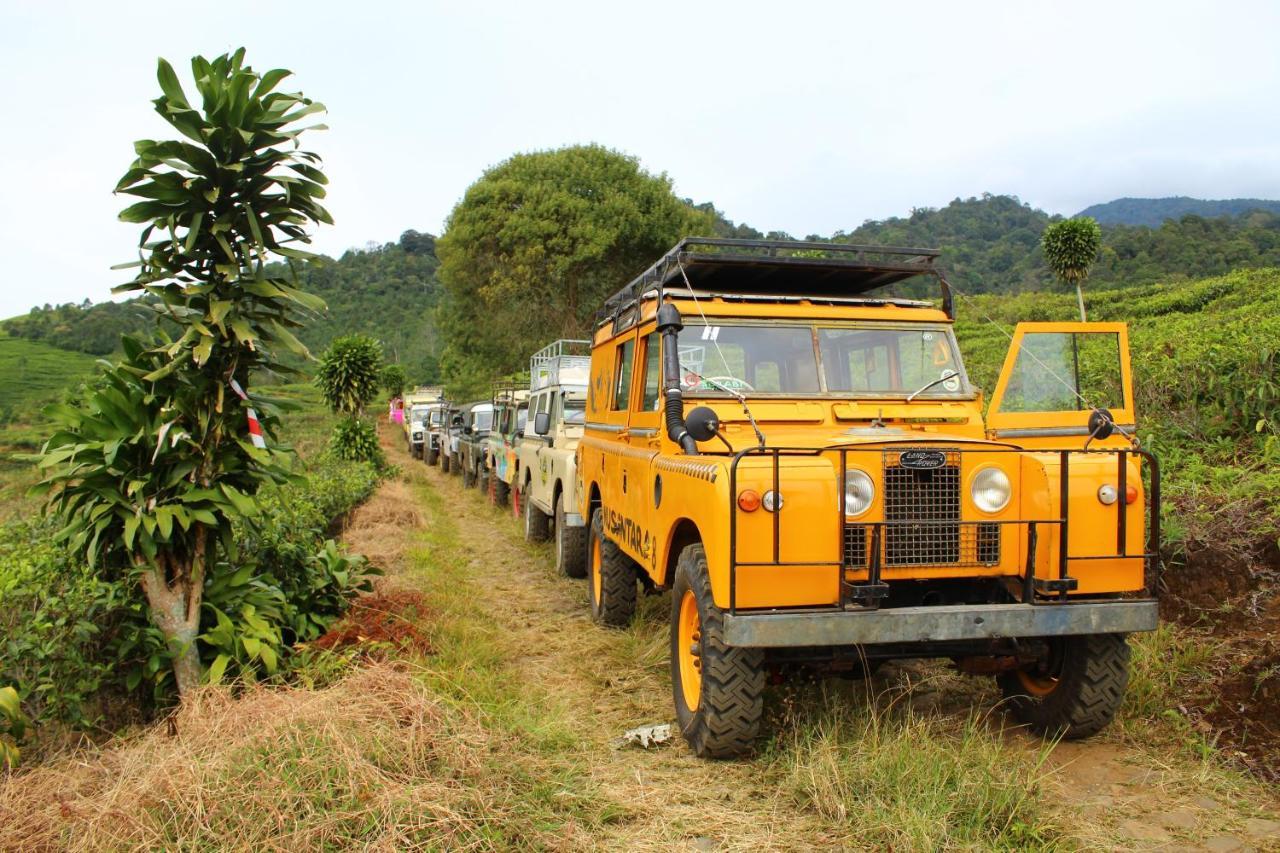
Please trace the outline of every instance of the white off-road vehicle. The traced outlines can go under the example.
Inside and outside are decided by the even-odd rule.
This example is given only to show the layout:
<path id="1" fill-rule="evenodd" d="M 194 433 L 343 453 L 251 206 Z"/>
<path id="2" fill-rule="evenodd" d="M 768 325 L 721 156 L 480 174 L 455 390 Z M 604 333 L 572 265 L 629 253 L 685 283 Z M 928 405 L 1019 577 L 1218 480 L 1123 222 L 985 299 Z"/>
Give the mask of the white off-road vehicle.
<path id="1" fill-rule="evenodd" d="M 531 357 L 528 420 L 516 449 L 516 487 L 512 494 L 513 512 L 525 520 L 525 538 L 530 541 L 541 541 L 551 537 L 555 540 L 557 570 L 570 577 L 585 578 L 587 533 L 584 517 L 578 512 L 576 449 L 582 437 L 590 366 L 589 340 L 559 340 L 542 349 Z"/>

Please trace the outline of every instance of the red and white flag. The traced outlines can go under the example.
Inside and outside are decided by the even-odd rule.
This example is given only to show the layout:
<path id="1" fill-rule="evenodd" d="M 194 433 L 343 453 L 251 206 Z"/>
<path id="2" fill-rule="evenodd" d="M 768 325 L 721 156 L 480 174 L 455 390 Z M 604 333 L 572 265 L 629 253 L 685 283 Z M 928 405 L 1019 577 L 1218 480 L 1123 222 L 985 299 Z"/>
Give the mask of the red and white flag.
<path id="1" fill-rule="evenodd" d="M 265 440 L 259 420 L 255 410 L 250 406 L 246 406 L 250 438 L 254 446 L 260 449 L 266 449 Z M 232 379 L 230 383 L 230 387 L 242 401 L 248 402 L 248 397 L 236 380 Z"/>

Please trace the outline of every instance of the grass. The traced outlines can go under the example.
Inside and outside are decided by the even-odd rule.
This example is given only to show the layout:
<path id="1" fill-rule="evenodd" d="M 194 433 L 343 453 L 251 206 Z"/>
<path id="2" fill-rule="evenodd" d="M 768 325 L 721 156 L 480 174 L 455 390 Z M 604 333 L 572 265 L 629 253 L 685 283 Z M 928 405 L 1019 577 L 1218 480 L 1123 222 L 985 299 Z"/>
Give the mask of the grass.
<path id="1" fill-rule="evenodd" d="M 847 834 L 843 842 L 860 848 L 930 850 L 979 848 L 986 849 L 1048 850 L 1071 847 L 1061 821 L 1049 807 L 1045 784 L 1051 775 L 1044 762 L 1053 745 L 1043 744 L 1036 750 L 1018 750 L 1002 740 L 1000 728 L 975 712 L 958 719 L 913 711 L 909 693 L 899 693 L 894 699 L 849 702 L 846 697 L 824 691 L 822 697 L 810 697 L 799 721 L 775 739 L 772 759 L 783 777 L 783 787 L 801 807 L 813 810 Z"/>

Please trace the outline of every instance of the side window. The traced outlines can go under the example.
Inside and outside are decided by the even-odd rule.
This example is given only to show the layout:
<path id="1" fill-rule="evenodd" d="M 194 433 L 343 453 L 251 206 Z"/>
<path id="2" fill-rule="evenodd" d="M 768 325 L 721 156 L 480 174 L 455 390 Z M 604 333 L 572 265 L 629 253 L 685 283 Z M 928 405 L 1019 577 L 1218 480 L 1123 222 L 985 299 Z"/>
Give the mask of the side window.
<path id="1" fill-rule="evenodd" d="M 643 394 L 641 404 L 641 410 L 645 412 L 657 411 L 659 407 L 661 376 L 660 341 L 656 331 L 646 336 L 645 341 L 645 358 Z"/>
<path id="2" fill-rule="evenodd" d="M 615 374 L 614 393 L 612 408 L 617 411 L 625 411 L 628 407 L 632 376 L 632 359 L 635 340 L 631 339 L 624 342 L 617 347 Z"/>
<path id="3" fill-rule="evenodd" d="M 1024 337 L 1006 387 L 1001 409 L 1006 412 L 1077 411 L 1087 410 L 1085 399 L 1093 405 L 1115 409 L 1124 407 L 1125 401 L 1122 386 L 1119 335 L 1103 333 L 1050 333 L 1028 333 Z"/>

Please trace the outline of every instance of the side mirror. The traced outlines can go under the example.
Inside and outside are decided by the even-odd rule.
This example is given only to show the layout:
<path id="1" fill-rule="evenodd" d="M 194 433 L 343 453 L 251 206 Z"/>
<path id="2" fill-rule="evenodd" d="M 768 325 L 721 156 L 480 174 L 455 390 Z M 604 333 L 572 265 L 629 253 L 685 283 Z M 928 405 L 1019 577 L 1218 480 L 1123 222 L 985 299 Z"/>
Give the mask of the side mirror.
<path id="1" fill-rule="evenodd" d="M 709 407 L 701 406 L 693 409 L 685 416 L 685 428 L 691 437 L 700 442 L 708 441 L 717 435 L 720 427 L 720 423 L 717 414 Z"/>
<path id="2" fill-rule="evenodd" d="M 1099 408 L 1092 411 L 1087 424 L 1091 440 L 1105 439 L 1111 436 L 1115 429 L 1115 424 L 1111 413 L 1106 408 Z"/>
<path id="3" fill-rule="evenodd" d="M 550 430 L 550 418 L 548 412 L 539 412 L 535 415 L 534 432 L 540 436 L 544 436 L 548 434 Z"/>

